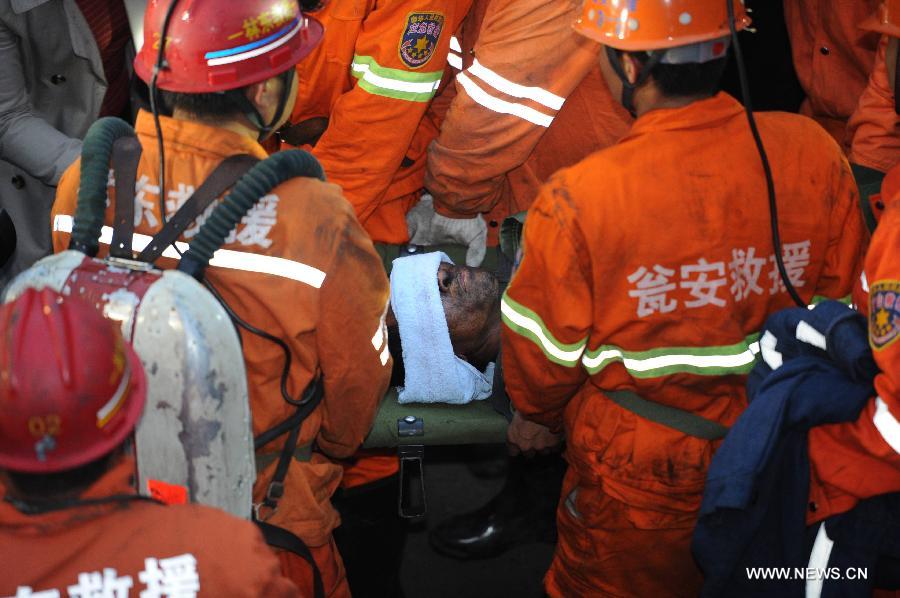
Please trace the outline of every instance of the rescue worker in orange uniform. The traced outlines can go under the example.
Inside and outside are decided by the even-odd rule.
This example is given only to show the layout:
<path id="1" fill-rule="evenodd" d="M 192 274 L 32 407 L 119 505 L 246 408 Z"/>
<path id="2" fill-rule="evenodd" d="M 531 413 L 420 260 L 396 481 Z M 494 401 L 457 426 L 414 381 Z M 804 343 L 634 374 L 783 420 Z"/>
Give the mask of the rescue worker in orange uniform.
<path id="1" fill-rule="evenodd" d="M 72 596 L 183 595 L 252 597 L 299 596 L 297 588 L 280 574 L 278 563 L 254 525 L 212 508 L 195 505 L 166 506 L 138 495 L 134 486 L 135 466 L 128 442 L 144 407 L 147 388 L 141 361 L 123 339 L 118 325 L 104 319 L 91 305 L 48 289 L 30 290 L 0 310 L 0 476 L 6 489 L 0 508 L 0 596 Z"/>
<path id="2" fill-rule="evenodd" d="M 524 257 L 501 302 L 503 363 L 508 393 L 517 410 L 509 434 L 526 450 L 550 443 L 552 430 L 565 431 L 568 467 L 557 515 L 559 542 L 544 585 L 550 595 L 689 596 L 698 594 L 701 580 L 689 548 L 707 469 L 721 438 L 746 406 L 745 380 L 754 360 L 756 336 L 767 315 L 792 303 L 776 264 L 775 250 L 782 254 L 785 272 L 802 301 L 848 296 L 859 272 L 866 239 L 853 178 L 839 148 L 823 129 L 803 117 L 781 113 L 758 114 L 757 124 L 773 170 L 781 244 L 773 247 L 766 180 L 743 106 L 717 90 L 730 40 L 727 4 L 718 0 L 652 1 L 635 7 L 587 0 L 576 30 L 606 45 L 600 62 L 611 91 L 637 118 L 629 133 L 618 143 L 553 176 L 530 209 L 524 232 Z M 749 23 L 740 2 L 733 2 L 737 30 Z"/>
<path id="3" fill-rule="evenodd" d="M 343 472 L 331 459 L 352 456 L 370 428 L 378 404 L 387 388 L 391 367 L 384 326 L 389 290 L 379 257 L 337 185 L 296 177 L 277 186 L 252 208 L 229 237 L 206 277 L 233 311 L 248 324 L 284 341 L 290 351 L 287 394 L 298 398 L 314 378 L 320 378 L 325 398 L 302 424 L 296 457 L 291 462 L 275 509 L 266 505 L 279 491 L 272 483 L 285 433 L 258 450 L 254 497 L 260 519 L 293 533 L 309 546 L 322 573 L 326 595 L 348 596 L 346 577 L 331 534 L 340 519 L 329 500 L 339 484 Z M 168 218 L 226 157 L 241 153 L 263 159 L 268 154 L 258 142 L 283 124 L 292 107 L 296 92 L 295 66 L 321 38 L 322 25 L 300 12 L 295 0 L 256 0 L 233 5 L 227 12 L 215 1 L 176 4 L 166 35 L 168 68 L 160 70 L 157 82 L 174 116 L 159 118 L 165 158 L 165 188 L 160 190 L 158 137 L 151 114 L 140 112 L 135 128 L 143 150 L 137 170 L 134 219 L 136 233 L 150 236 L 161 228 L 160 203 L 165 202 Z M 244 330 L 242 337 L 255 436 L 294 416 L 297 409 L 282 397 L 281 381 L 285 358 L 280 345 Z M 80 177 L 77 161 L 62 177 L 53 211 L 53 241 L 56 252 L 67 247 Z M 161 32 L 168 1 L 150 2 L 145 18 L 145 43 L 134 67 L 141 79 L 150 82 L 159 51 L 153 47 Z M 305 593 L 310 593 L 311 573 L 307 563 L 287 552 L 278 552 L 285 572 Z M 107 224 L 113 222 L 114 190 L 111 186 Z M 203 215 L 181 237 L 190 242 Z M 176 266 L 175 260 L 163 257 L 158 264 L 165 268 Z"/>
<path id="4" fill-rule="evenodd" d="M 799 112 L 816 119 L 848 152 L 850 141 L 847 135 L 847 122 L 856 108 L 874 63 L 878 41 L 878 35 L 859 27 L 860 23 L 874 12 L 879 0 L 857 0 L 850 2 L 839 0 L 785 0 L 784 5 L 785 18 L 791 45 L 794 66 L 801 85 L 807 97 Z"/>
<path id="5" fill-rule="evenodd" d="M 811 471 L 810 509 L 807 520 L 811 524 L 850 510 L 861 500 L 877 495 L 900 491 L 900 360 L 900 257 L 897 250 L 900 245 L 900 165 L 895 165 L 883 180 L 880 194 L 884 207 L 867 253 L 862 277 L 866 300 L 860 304 L 860 309 L 869 319 L 869 339 L 874 358 L 881 371 L 875 378 L 876 397 L 872 398 L 856 422 L 815 427 L 810 431 L 809 444 Z M 900 36 L 900 3 L 895 0 L 882 0 L 875 19 L 868 24 L 885 34 L 893 55 L 891 63 L 896 60 L 897 41 Z M 895 144 L 898 133 L 894 131 L 894 139 L 885 138 L 886 143 Z M 888 70 L 893 83 L 894 73 Z"/>
<path id="6" fill-rule="evenodd" d="M 539 188 L 555 170 L 574 164 L 594 151 L 613 144 L 626 133 L 632 118 L 610 95 L 597 65 L 598 45 L 571 30 L 580 5 L 568 0 L 476 0 L 451 50 L 451 61 L 456 64 L 455 95 L 441 125 L 440 135 L 429 145 L 425 184 L 433 199 L 433 209 L 422 215 L 431 221 L 411 240 L 424 245 L 447 242 L 485 241 L 485 237 L 473 234 L 482 218 L 487 222 L 487 246 L 498 244 L 499 225 L 505 217 L 528 209 Z"/>
<path id="7" fill-rule="evenodd" d="M 404 216 L 421 191 L 427 143 L 437 135 L 437 126 L 425 114 L 444 77 L 451 36 L 467 13 L 472 0 L 367 0 L 360 2 L 329 2 L 314 14 L 327 31 L 323 41 L 298 68 L 298 99 L 290 117 L 291 125 L 279 133 L 288 146 L 309 146 L 324 168 L 329 180 L 339 185 L 354 208 L 360 222 L 375 242 L 404 243 L 408 239 Z"/>
<path id="8" fill-rule="evenodd" d="M 896 2 L 885 2 L 880 5 L 878 15 L 874 15 L 861 24 L 861 28 L 882 34 L 874 64 L 868 83 L 848 124 L 848 135 L 851 146 L 848 157 L 852 163 L 883 173 L 887 172 L 900 162 L 900 137 L 897 133 L 897 127 L 900 120 L 896 107 L 895 90 L 899 27 L 891 22 L 892 15 L 900 11 L 900 5 Z"/>
<path id="9" fill-rule="evenodd" d="M 330 1 L 313 13 L 326 29 L 324 39 L 297 68 L 298 96 L 287 126 L 279 131 L 282 149 L 294 146 L 309 149 L 322 165 L 329 181 L 340 186 L 362 225 L 374 242 L 397 244 L 408 241 L 405 214 L 418 199 L 422 189 L 427 145 L 437 134 L 438 116 L 429 110 L 445 76 L 450 37 L 465 16 L 472 0 L 366 0 L 359 2 Z M 343 462 L 344 476 L 337 501 L 347 523 L 338 533 L 339 541 L 348 558 L 348 573 L 355 595 L 368 587 L 378 595 L 399 592 L 399 564 L 405 540 L 404 522 L 396 515 L 398 458 L 395 451 L 369 450 Z"/>
<path id="10" fill-rule="evenodd" d="M 429 146 L 425 185 L 434 200 L 418 204 L 407 216 L 414 243 L 427 245 L 450 242 L 469 246 L 470 264 L 480 261 L 488 246 L 497 246 L 501 223 L 506 217 L 527 210 L 551 174 L 617 142 L 626 132 L 633 119 L 609 92 L 596 60 L 602 46 L 571 29 L 581 4 L 567 0 L 476 0 L 460 31 L 451 42 L 450 62 L 457 70 L 453 97 L 437 138 Z M 564 464 L 558 454 L 533 457 L 512 456 L 503 489 L 481 508 L 446 519 L 428 533 L 433 548 L 445 554 L 466 558 L 493 557 L 530 539 L 553 539 L 553 520 Z"/>

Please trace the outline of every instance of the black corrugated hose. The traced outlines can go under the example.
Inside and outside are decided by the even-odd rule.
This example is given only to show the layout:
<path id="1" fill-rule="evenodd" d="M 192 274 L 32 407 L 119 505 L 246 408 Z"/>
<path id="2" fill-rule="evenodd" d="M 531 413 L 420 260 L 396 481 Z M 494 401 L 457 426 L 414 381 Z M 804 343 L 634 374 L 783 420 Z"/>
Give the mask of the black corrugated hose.
<path id="1" fill-rule="evenodd" d="M 110 160 L 114 143 L 122 137 L 135 137 L 135 130 L 125 121 L 115 117 L 104 117 L 99 119 L 91 126 L 84 139 L 81 156 L 81 165 L 77 204 L 69 247 L 93 257 L 97 254 L 99 246 L 98 242 L 102 229 L 106 207 Z"/>

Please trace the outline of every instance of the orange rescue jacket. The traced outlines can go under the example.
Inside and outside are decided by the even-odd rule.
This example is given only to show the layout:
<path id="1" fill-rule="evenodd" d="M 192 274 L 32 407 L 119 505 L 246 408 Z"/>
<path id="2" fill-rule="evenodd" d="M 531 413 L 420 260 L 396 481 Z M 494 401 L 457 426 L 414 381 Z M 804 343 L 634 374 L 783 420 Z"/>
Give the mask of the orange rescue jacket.
<path id="1" fill-rule="evenodd" d="M 860 500 L 881 494 L 900 491 L 900 367 L 900 254 L 900 192 L 886 201 L 887 205 L 874 234 L 865 262 L 865 279 L 868 285 L 868 304 L 865 311 L 869 320 L 869 335 L 874 357 L 881 371 L 875 379 L 876 396 L 869 402 L 856 422 L 821 426 L 810 430 L 809 449 L 811 468 L 811 485 L 808 520 L 812 523 L 849 510 Z M 900 176 L 900 167 L 895 167 L 890 176 Z"/>
<path id="2" fill-rule="evenodd" d="M 423 117 L 443 78 L 451 36 L 464 17 L 472 0 L 362 0 L 357 2 L 333 1 L 314 15 L 324 23 L 327 32 L 322 41 L 297 67 L 299 79 L 298 96 L 291 118 L 294 125 L 316 117 L 328 117 L 328 127 L 312 150 L 323 166 L 329 180 L 339 185 L 364 227 L 375 242 L 402 243 L 408 240 L 405 213 L 415 202 L 422 183 L 427 143 L 438 133 L 435 124 Z"/>
<path id="3" fill-rule="evenodd" d="M 436 211 L 446 216 L 462 218 L 484 213 L 489 226 L 488 243 L 495 246 L 503 217 L 528 209 L 541 186 L 555 170 L 574 164 L 595 151 L 613 144 L 626 133 L 632 118 L 612 97 L 596 64 L 600 45 L 574 32 L 572 25 L 580 14 L 580 5 L 566 0 L 477 0 L 454 43 L 452 61 L 464 70 L 456 72 L 455 93 L 436 140 L 429 146 L 425 185 L 433 196 Z"/>
<path id="4" fill-rule="evenodd" d="M 508 391 L 515 407 L 529 417 L 554 428 L 566 427 L 569 468 L 577 479 L 580 511 L 588 522 L 604 515 L 591 506 L 593 490 L 635 507 L 633 523 L 641 528 L 689 527 L 699 505 L 707 468 L 718 442 L 705 441 L 643 419 L 608 400 L 603 391 L 627 389 L 653 401 L 685 410 L 730 426 L 746 406 L 745 381 L 755 359 L 757 334 L 768 314 L 792 304 L 775 269 L 765 180 L 742 106 L 728 95 L 722 94 L 680 108 L 654 110 L 641 116 L 622 141 L 557 174 L 542 189 L 524 228 L 524 258 L 502 300 L 504 367 Z M 848 296 L 860 269 L 867 234 L 857 207 L 857 191 L 850 169 L 833 140 L 810 120 L 786 113 L 767 113 L 756 116 L 773 171 L 778 199 L 782 248 L 786 268 L 802 298 Z"/>
<path id="5" fill-rule="evenodd" d="M 794 66 L 801 85 L 807 97 L 801 108 L 801 113 L 813 117 L 844 147 L 845 151 L 849 149 L 849 140 L 846 136 L 847 121 L 855 109 L 873 65 L 879 34 L 858 28 L 861 22 L 876 12 L 879 0 L 786 0 L 783 5 L 792 51 Z"/>
<path id="6" fill-rule="evenodd" d="M 372 244 L 336 185 L 311 179 L 292 179 L 277 187 L 251 210 L 224 247 L 244 254 L 279 257 L 292 267 L 273 274 L 238 269 L 238 265 L 209 268 L 207 278 L 242 319 L 285 341 L 293 351 L 288 390 L 296 398 L 319 372 L 324 384 L 324 400 L 304 422 L 300 436 L 300 444 L 314 443 L 324 454 L 345 458 L 356 451 L 371 425 L 378 404 L 388 385 L 391 366 L 383 320 L 389 295 L 387 278 Z M 261 159 L 268 155 L 256 141 L 220 128 L 162 117 L 166 164 L 167 212 L 173 213 L 225 157 L 245 152 Z M 310 547 L 326 544 L 339 518 L 329 501 L 341 478 L 341 468 L 315 452 L 311 462 L 293 462 L 286 478 L 284 496 L 268 522 L 296 532 Z M 252 334 L 242 334 L 254 430 L 256 435 L 287 419 L 296 410 L 282 398 L 279 386 L 284 357 L 279 347 Z M 139 165 L 135 207 L 136 233 L 152 236 L 160 227 L 157 139 L 151 115 L 141 111 L 135 128 L 144 150 Z M 78 161 L 62 177 L 52 215 L 54 250 L 65 250 L 75 206 L 80 175 Z M 274 460 L 257 478 L 253 499 L 261 501 L 275 468 Z M 261 451 L 278 452 L 284 439 L 276 439 Z M 111 200 L 105 223 L 113 222 L 114 188 L 110 187 Z M 163 258 L 158 264 L 166 269 L 177 265 L 173 259 Z M 197 231 L 196 225 L 185 232 L 188 241 Z"/>
<path id="7" fill-rule="evenodd" d="M 896 113 L 893 90 L 889 84 L 886 62 L 886 52 L 889 40 L 889 36 L 883 36 L 879 46 L 874 66 L 867 86 L 860 97 L 859 103 L 848 124 L 848 136 L 851 142 L 849 157 L 850 161 L 885 173 L 900 162 L 900 136 L 897 131 L 900 119 Z"/>
<path id="8" fill-rule="evenodd" d="M 278 561 L 264 541 L 256 526 L 215 509 L 196 505 L 165 506 L 136 499 L 70 507 L 41 514 L 25 514 L 7 501 L 0 502 L 0 596 L 47 595 L 38 593 L 56 590 L 58 596 L 136 596 L 145 591 L 154 596 L 194 591 L 199 597 L 289 597 L 302 595 L 294 585 L 280 575 Z M 125 458 L 80 496 L 85 500 L 103 499 L 115 495 L 133 495 L 134 461 Z"/>

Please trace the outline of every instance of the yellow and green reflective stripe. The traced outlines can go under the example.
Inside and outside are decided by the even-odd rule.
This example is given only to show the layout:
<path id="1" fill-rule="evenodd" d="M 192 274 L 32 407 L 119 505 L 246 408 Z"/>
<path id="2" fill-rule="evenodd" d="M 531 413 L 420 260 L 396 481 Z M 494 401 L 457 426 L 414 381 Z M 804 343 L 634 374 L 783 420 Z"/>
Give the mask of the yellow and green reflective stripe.
<path id="1" fill-rule="evenodd" d="M 602 345 L 596 349 L 586 351 L 581 363 L 592 376 L 612 363 L 619 362 L 623 364 L 630 375 L 635 378 L 652 378 L 681 373 L 716 376 L 748 373 L 754 365 L 756 353 L 759 351 L 758 334 L 752 334 L 741 341 L 731 345 L 698 347 L 674 347 L 660 348 L 642 351 L 629 351 L 613 345 Z"/>
<path id="2" fill-rule="evenodd" d="M 586 345 L 587 338 L 579 342 L 571 344 L 565 344 L 556 339 L 536 313 L 511 299 L 505 292 L 501 301 L 501 313 L 503 321 L 509 329 L 534 342 L 543 352 L 549 360 L 562 366 L 571 367 L 577 366 Z"/>
<path id="3" fill-rule="evenodd" d="M 416 102 L 428 102 L 434 95 L 440 83 L 443 70 L 426 72 L 413 72 L 380 66 L 373 57 L 355 55 L 351 67 L 352 75 L 359 80 L 359 86 L 371 94 L 397 99 Z"/>

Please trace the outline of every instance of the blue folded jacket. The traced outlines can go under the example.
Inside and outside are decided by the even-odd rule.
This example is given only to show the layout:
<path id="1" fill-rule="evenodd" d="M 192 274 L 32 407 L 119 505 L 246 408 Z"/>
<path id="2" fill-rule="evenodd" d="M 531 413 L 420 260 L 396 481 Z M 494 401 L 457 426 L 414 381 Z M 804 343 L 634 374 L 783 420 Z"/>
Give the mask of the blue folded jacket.
<path id="1" fill-rule="evenodd" d="M 787 309 L 770 316 L 761 335 L 758 362 L 748 379 L 749 406 L 728 433 L 710 465 L 698 522 L 692 541 L 693 554 L 704 574 L 703 596 L 733 596 L 750 595 L 803 596 L 804 581 L 766 581 L 748 579 L 746 567 L 807 567 L 809 551 L 805 522 L 809 489 L 808 430 L 815 425 L 854 421 L 874 392 L 872 382 L 877 370 L 868 345 L 866 322 L 862 316 L 838 302 L 827 301 L 810 310 L 799 308 Z"/>

